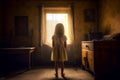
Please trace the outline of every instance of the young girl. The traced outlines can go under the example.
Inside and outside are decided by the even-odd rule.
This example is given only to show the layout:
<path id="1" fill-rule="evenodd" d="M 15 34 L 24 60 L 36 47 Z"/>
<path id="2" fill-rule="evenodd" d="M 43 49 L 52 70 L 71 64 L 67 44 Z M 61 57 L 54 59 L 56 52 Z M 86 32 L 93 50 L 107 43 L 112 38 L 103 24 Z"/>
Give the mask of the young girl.
<path id="1" fill-rule="evenodd" d="M 56 71 L 55 76 L 58 77 L 58 68 L 60 65 L 61 69 L 61 76 L 64 77 L 64 61 L 67 61 L 68 60 L 66 51 L 66 47 L 67 43 L 66 42 L 67 38 L 64 34 L 64 27 L 62 23 L 58 23 L 55 28 L 55 31 L 53 36 L 52 37 L 52 47 L 53 47 L 51 56 L 51 60 L 54 61 L 55 61 L 55 73 Z"/>

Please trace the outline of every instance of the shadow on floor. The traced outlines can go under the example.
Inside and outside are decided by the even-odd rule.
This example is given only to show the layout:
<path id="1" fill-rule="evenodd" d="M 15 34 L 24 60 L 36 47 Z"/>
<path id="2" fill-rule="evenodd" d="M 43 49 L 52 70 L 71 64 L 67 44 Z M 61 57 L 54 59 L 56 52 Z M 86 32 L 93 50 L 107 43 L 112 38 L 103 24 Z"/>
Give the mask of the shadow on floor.
<path id="1" fill-rule="evenodd" d="M 45 78 L 42 80 L 83 80 L 81 79 L 76 78 L 64 77 L 59 77 L 61 78 L 57 77 L 59 78 L 54 77 L 52 78 Z"/>

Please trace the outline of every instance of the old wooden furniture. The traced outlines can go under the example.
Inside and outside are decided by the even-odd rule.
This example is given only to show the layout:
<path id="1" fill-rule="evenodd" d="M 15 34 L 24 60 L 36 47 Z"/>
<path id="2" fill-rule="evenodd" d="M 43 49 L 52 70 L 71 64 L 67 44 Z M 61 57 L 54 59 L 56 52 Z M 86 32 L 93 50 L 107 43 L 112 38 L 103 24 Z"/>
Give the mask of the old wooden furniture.
<path id="1" fill-rule="evenodd" d="M 35 49 L 35 47 L 19 47 L 15 48 L 0 48 L 0 74 L 4 75 L 2 74 L 8 74 L 12 72 L 14 72 L 25 69 L 30 69 L 31 67 L 31 55 Z"/>
<path id="2" fill-rule="evenodd" d="M 85 69 L 90 71 L 94 73 L 96 78 L 98 77 L 105 76 L 113 75 L 118 71 L 120 70 L 119 68 L 120 66 L 120 41 L 82 41 L 82 65 L 84 68 Z"/>

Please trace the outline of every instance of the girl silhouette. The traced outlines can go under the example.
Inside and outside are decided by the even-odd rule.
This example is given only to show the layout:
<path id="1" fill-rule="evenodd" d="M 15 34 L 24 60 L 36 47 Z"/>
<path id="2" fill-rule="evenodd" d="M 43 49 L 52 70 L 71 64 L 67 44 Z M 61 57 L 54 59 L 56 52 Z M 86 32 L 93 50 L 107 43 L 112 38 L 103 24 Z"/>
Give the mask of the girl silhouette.
<path id="1" fill-rule="evenodd" d="M 54 61 L 55 63 L 55 76 L 58 77 L 58 69 L 60 65 L 61 71 L 61 76 L 64 77 L 64 62 L 68 60 L 67 54 L 66 51 L 67 41 L 66 43 L 67 38 L 64 34 L 64 27 L 62 23 L 58 23 L 55 28 L 55 31 L 53 36 L 52 37 L 52 48 L 51 61 Z"/>

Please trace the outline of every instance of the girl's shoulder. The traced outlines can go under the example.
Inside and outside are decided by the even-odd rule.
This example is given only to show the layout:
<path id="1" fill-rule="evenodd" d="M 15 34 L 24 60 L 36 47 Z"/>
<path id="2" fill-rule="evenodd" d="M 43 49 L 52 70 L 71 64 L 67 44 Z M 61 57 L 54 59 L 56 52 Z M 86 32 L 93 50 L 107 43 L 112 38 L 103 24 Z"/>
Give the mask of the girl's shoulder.
<path id="1" fill-rule="evenodd" d="M 66 41 L 67 39 L 66 35 L 65 34 L 63 37 Z"/>
<path id="2" fill-rule="evenodd" d="M 57 39 L 59 37 L 57 35 L 53 35 L 52 38 L 53 39 Z M 66 34 L 65 36 L 64 34 L 61 38 L 65 40 L 67 40 Z"/>
<path id="3" fill-rule="evenodd" d="M 57 38 L 57 36 L 55 35 L 53 35 L 52 38 L 53 39 Z"/>

